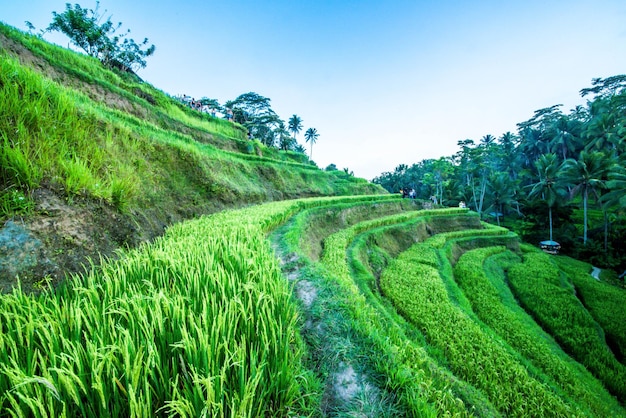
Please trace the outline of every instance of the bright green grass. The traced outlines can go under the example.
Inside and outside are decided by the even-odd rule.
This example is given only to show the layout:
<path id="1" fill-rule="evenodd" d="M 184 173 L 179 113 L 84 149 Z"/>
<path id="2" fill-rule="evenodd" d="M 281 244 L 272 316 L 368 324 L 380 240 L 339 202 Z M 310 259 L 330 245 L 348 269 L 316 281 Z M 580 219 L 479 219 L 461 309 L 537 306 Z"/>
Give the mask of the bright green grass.
<path id="1" fill-rule="evenodd" d="M 298 317 L 289 290 L 265 235 L 299 210 L 336 203 L 384 200 L 386 195 L 289 201 L 225 212 L 172 226 L 164 236 L 86 274 L 72 277 L 62 288 L 37 296 L 27 296 L 19 290 L 0 297 L 0 415 L 5 416 L 235 416 L 256 417 L 310 413 L 312 397 L 306 396 L 315 386 L 314 380 L 301 366 L 302 346 L 297 325 Z"/>
<path id="2" fill-rule="evenodd" d="M 594 416 L 626 416 L 626 413 L 615 400 L 589 372 L 565 354 L 549 335 L 544 332 L 517 304 L 506 283 L 505 273 L 496 261 L 501 259 L 504 266 L 508 267 L 520 262 L 519 258 L 511 253 L 504 253 L 505 247 L 488 247 L 467 252 L 461 256 L 454 268 L 454 276 L 471 303 L 472 309 L 480 319 L 536 367 L 547 376 L 546 383 L 555 388 L 570 404 L 579 406 L 588 414 Z"/>
<path id="3" fill-rule="evenodd" d="M 122 211 L 135 212 L 157 207 L 185 214 L 204 213 L 226 206 L 235 206 L 309 195 L 365 194 L 383 192 L 381 188 L 338 172 L 325 172 L 289 153 L 272 150 L 254 141 L 248 141 L 241 126 L 188 110 L 154 88 L 135 79 L 103 69 L 96 60 L 51 44 L 0 23 L 0 33 L 27 48 L 47 66 L 51 78 L 22 65 L 4 50 L 0 51 L 0 97 L 4 114 L 0 121 L 0 202 L 3 217 L 23 213 L 27 206 L 3 193 L 19 193 L 28 199 L 31 191 L 43 185 L 54 189 L 71 200 L 75 196 L 83 196 L 110 203 Z"/>
<path id="4" fill-rule="evenodd" d="M 582 364 L 595 376 L 602 381 L 606 388 L 621 401 L 626 399 L 626 367 L 617 361 L 605 342 L 603 332 L 599 325 L 576 297 L 573 285 L 562 273 L 549 255 L 534 249 L 524 254 L 523 262 L 512 266 L 508 276 L 511 287 L 521 304 L 545 330 L 551 334 L 567 353 Z"/>
<path id="5" fill-rule="evenodd" d="M 607 342 L 623 365 L 626 357 L 626 291 L 622 289 L 594 279 L 591 275 L 591 265 L 565 256 L 559 256 L 554 259 L 559 268 L 566 273 L 575 286 L 578 297 L 593 317 L 602 326 Z"/>
<path id="6" fill-rule="evenodd" d="M 421 330 L 429 344 L 441 348 L 451 370 L 458 376 L 483 391 L 501 413 L 513 416 L 525 415 L 538 416 L 569 416 L 578 414 L 576 407 L 570 407 L 554 392 L 535 379 L 526 368 L 525 360 L 505 344 L 493 333 L 477 322 L 466 299 L 457 291 L 451 292 L 453 286 L 445 276 L 451 275 L 451 267 L 445 267 L 445 260 L 437 267 L 432 266 L 433 252 L 444 245 L 446 239 L 437 235 L 423 243 L 418 243 L 391 262 L 381 275 L 381 288 L 401 313 Z"/>
<path id="7" fill-rule="evenodd" d="M 102 89 L 116 95 L 120 98 L 134 104 L 135 109 L 126 109 L 137 113 L 139 108 L 144 109 L 141 113 L 143 118 L 155 124 L 168 126 L 170 129 L 182 126 L 196 128 L 201 131 L 214 133 L 231 138 L 245 139 L 245 133 L 242 127 L 231 123 L 192 111 L 173 100 L 160 91 L 127 74 L 109 70 L 103 67 L 97 59 L 49 43 L 35 36 L 29 35 L 7 25 L 0 23 L 0 32 L 15 42 L 22 44 L 36 56 L 40 57 L 49 65 L 64 74 L 68 77 L 84 83 L 84 87 L 96 85 Z"/>
<path id="8" fill-rule="evenodd" d="M 353 194 L 372 193 L 376 188 L 365 181 L 351 180 L 333 172 L 323 172 L 310 165 L 225 151 L 208 144 L 197 142 L 191 135 L 163 129 L 148 121 L 92 101 L 85 94 L 65 88 L 20 65 L 15 59 L 0 55 L 0 84 L 5 86 L 0 93 L 5 117 L 0 120 L 0 155 L 3 190 L 16 189 L 26 195 L 44 182 L 62 191 L 69 196 L 80 195 L 106 200 L 120 209 L 140 204 L 152 206 L 156 202 L 163 206 L 193 204 L 193 196 L 199 194 L 195 201 L 218 200 L 230 205 L 239 202 L 254 202 L 298 196 L 305 193 L 316 195 Z M 22 210 L 14 199 L 3 199 L 6 215 Z"/>

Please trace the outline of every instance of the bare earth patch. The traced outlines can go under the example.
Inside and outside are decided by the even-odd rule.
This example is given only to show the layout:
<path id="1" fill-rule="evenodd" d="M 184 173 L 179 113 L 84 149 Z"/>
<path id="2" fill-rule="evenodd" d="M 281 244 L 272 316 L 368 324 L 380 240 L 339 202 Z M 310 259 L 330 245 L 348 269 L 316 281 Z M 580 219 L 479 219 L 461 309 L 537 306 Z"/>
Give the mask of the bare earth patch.
<path id="1" fill-rule="evenodd" d="M 339 365 L 339 369 L 333 376 L 333 391 L 338 398 L 347 403 L 354 399 L 359 390 L 359 386 L 358 377 L 352 365 L 341 362 Z"/>
<path id="2" fill-rule="evenodd" d="M 24 218 L 15 218 L 0 224 L 0 291 L 7 292 L 19 282 L 25 292 L 37 292 L 47 285 L 57 285 L 70 273 L 84 272 L 90 261 L 98 265 L 101 257 L 110 258 L 117 257 L 117 249 L 134 247 L 143 241 L 149 240 L 163 233 L 164 225 L 151 225 L 130 214 L 123 215 L 105 203 L 89 200 L 70 203 L 51 189 L 42 188 L 33 192 L 32 196 L 35 203 L 34 215 Z"/>
<path id="3" fill-rule="evenodd" d="M 306 280 L 302 280 L 297 282 L 295 288 L 298 299 L 302 301 L 302 302 L 306 308 L 310 308 L 313 303 L 317 297 L 317 290 L 315 286 L 310 281 Z"/>

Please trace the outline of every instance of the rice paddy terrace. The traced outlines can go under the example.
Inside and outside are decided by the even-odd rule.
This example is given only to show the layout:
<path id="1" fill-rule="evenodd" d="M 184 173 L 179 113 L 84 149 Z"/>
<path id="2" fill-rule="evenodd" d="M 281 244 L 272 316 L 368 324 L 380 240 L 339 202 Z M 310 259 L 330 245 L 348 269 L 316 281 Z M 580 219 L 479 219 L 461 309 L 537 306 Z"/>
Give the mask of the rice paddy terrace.
<path id="1" fill-rule="evenodd" d="M 84 274 L 74 276 L 57 290 L 30 297 L 17 290 L 0 298 L 0 416 L 564 416 L 626 416 L 624 405 L 626 398 L 624 291 L 590 277 L 591 266 L 563 257 L 549 256 L 523 244 L 508 230 L 482 223 L 474 213 L 458 208 L 422 210 L 419 204 L 393 196 L 378 195 L 291 200 L 226 211 L 171 226 L 164 236 Z"/>
<path id="2" fill-rule="evenodd" d="M 0 216 L 23 216 L 21 227 L 44 238 L 44 273 L 73 271 L 63 259 L 79 266 L 84 254 L 117 254 L 50 287 L 43 281 L 41 294 L 16 288 L 0 296 L 0 417 L 78 417 L 441 416 L 626 417 L 626 293 L 590 276 L 591 266 L 565 257 L 549 256 L 523 244 L 508 230 L 483 223 L 474 212 L 457 208 L 424 210 L 417 202 L 382 193 L 379 187 L 341 172 L 320 170 L 299 153 L 279 151 L 248 140 L 241 126 L 194 113 L 151 86 L 102 69 L 98 62 L 0 24 L 1 152 Z M 16 258 L 2 253 L 0 264 Z"/>

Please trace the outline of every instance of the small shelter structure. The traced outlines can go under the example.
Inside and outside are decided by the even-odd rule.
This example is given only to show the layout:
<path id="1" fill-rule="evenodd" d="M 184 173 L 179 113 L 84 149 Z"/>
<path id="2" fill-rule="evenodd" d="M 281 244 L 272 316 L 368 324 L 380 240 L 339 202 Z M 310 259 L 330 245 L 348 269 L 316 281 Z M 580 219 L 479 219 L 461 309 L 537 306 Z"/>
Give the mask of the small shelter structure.
<path id="1" fill-rule="evenodd" d="M 558 242 L 550 240 L 544 240 L 546 241 L 541 241 L 539 245 L 542 250 L 547 253 L 556 255 L 559 251 L 561 247 L 561 246 Z"/>

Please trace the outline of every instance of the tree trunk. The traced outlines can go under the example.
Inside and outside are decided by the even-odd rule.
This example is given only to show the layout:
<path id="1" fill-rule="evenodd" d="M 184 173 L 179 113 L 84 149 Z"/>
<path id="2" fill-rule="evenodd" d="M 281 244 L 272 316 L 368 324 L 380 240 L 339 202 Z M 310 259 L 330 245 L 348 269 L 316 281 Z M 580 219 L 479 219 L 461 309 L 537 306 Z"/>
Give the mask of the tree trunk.
<path id="1" fill-rule="evenodd" d="M 583 243 L 586 247 L 587 239 L 588 226 L 587 223 L 587 205 L 588 195 L 586 187 L 583 194 L 584 218 L 584 228 Z"/>
<path id="2" fill-rule="evenodd" d="M 475 183 L 472 178 L 471 184 L 472 188 L 472 196 L 474 203 L 474 207 L 479 214 L 480 217 L 480 211 L 476 197 L 475 187 Z"/>
<path id="3" fill-rule="evenodd" d="M 473 183 L 472 185 L 472 198 L 474 203 L 474 207 L 478 213 L 478 203 L 476 198 L 475 187 Z"/>
<path id="4" fill-rule="evenodd" d="M 486 187 L 487 181 L 486 176 L 484 176 L 481 181 L 480 201 L 479 206 L 479 214 L 482 218 L 482 209 L 486 192 Z"/>
<path id="5" fill-rule="evenodd" d="M 604 221 L 604 245 L 605 257 L 607 256 L 608 248 L 608 218 L 607 211 L 603 209 Z"/>
<path id="6" fill-rule="evenodd" d="M 552 214 L 552 208 L 553 207 L 549 206 L 549 237 L 550 241 L 553 241 L 553 231 Z"/>

